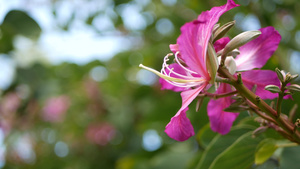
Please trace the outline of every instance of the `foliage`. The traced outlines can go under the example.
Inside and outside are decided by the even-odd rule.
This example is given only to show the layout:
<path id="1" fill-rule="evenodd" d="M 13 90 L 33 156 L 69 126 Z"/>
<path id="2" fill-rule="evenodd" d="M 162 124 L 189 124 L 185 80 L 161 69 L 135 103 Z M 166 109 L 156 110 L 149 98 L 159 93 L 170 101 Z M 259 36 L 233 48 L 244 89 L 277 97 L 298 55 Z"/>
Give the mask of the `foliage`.
<path id="1" fill-rule="evenodd" d="M 126 51 L 119 53 L 109 60 L 105 61 L 98 60 L 82 65 L 71 63 L 61 63 L 57 65 L 37 62 L 27 67 L 16 66 L 16 72 L 13 83 L 7 88 L 2 90 L 0 104 L 0 125 L 5 139 L 0 148 L 0 152 L 5 156 L 3 168 L 110 168 L 125 169 L 136 168 L 140 169 L 181 168 L 255 168 L 295 168 L 298 160 L 297 154 L 299 147 L 287 147 L 288 143 L 272 129 L 268 129 L 260 135 L 253 137 L 253 131 L 260 125 L 246 111 L 241 113 L 232 130 L 226 135 L 220 135 L 212 132 L 209 127 L 205 104 L 209 101 L 204 98 L 204 105 L 196 112 L 196 103 L 192 104 L 187 114 L 198 134 L 185 142 L 177 142 L 171 139 L 163 132 L 166 125 L 174 114 L 180 107 L 181 102 L 179 94 L 168 91 L 162 91 L 156 78 L 154 84 L 149 80 L 151 76 L 138 69 L 138 65 L 141 61 L 145 64 L 160 70 L 162 57 L 170 52 L 168 44 L 174 44 L 180 33 L 180 28 L 183 24 L 196 18 L 198 14 L 215 6 L 224 4 L 225 0 L 212 1 L 194 0 L 185 1 L 181 0 L 141 1 L 137 0 L 109 1 L 109 6 L 89 16 L 83 21 L 92 28 L 97 29 L 93 24 L 96 17 L 102 15 L 108 15 L 113 24 L 113 30 L 97 30 L 102 37 L 114 34 L 141 40 L 134 43 L 133 47 Z M 297 73 L 297 69 L 289 66 L 291 53 L 300 49 L 298 30 L 300 28 L 298 4 L 296 0 L 283 1 L 279 0 L 266 0 L 262 1 L 252 0 L 239 0 L 240 7 L 229 12 L 221 17 L 220 23 L 225 23 L 234 19 L 241 21 L 251 16 L 257 17 L 262 27 L 271 25 L 278 29 L 283 38 L 278 50 L 264 68 L 273 70 L 277 67 Z M 24 36 L 36 42 L 44 31 L 32 17 L 26 12 L 17 10 L 9 11 L 1 24 L 0 52 L 14 60 L 13 53 L 16 49 L 13 41 L 19 36 Z M 122 9 L 131 5 L 136 5 L 144 19 L 144 26 L 138 27 L 129 27 L 125 20 L 132 16 L 122 16 Z M 300 96 L 296 93 L 291 100 L 283 100 L 282 113 L 288 114 L 294 104 L 299 104 Z M 73 15 L 64 25 L 57 24 L 63 31 L 70 31 L 73 22 L 81 20 L 75 16 L 78 10 L 74 10 Z M 145 135 L 147 131 L 154 132 L 154 140 L 150 140 L 150 146 L 157 140 L 158 148 L 149 149 L 145 144 Z M 243 23 L 238 25 L 229 32 L 230 38 L 244 30 Z M 54 17 L 58 17 L 58 1 L 53 1 L 51 6 Z M 55 103 L 49 110 L 45 109 L 51 100 Z M 172 27 L 164 31 L 170 22 Z M 294 120 L 300 117 L 296 112 Z M 53 119 L 51 112 L 57 115 Z M 114 14 L 109 14 L 109 9 Z"/>

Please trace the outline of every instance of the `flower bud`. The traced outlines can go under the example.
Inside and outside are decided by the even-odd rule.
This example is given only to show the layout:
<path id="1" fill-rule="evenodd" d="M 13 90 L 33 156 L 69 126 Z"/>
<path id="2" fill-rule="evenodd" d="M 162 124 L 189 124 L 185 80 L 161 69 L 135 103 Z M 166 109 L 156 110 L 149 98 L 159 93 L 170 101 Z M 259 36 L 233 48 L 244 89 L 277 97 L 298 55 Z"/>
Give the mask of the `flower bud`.
<path id="1" fill-rule="evenodd" d="M 263 126 L 259 127 L 252 132 L 252 137 L 256 137 L 265 132 L 268 128 L 266 126 Z"/>
<path id="2" fill-rule="evenodd" d="M 197 113 L 200 109 L 203 103 L 204 97 L 200 97 L 197 102 L 196 107 L 196 111 Z"/>
<path id="3" fill-rule="evenodd" d="M 240 47 L 241 46 L 242 46 L 252 40 L 258 37 L 261 33 L 260 31 L 247 31 L 245 32 L 244 32 L 234 37 L 225 47 L 222 55 L 225 56 L 230 52 L 235 49 Z"/>
<path id="4" fill-rule="evenodd" d="M 294 80 L 298 77 L 298 74 L 292 75 L 288 72 L 286 76 L 286 83 L 290 82 Z"/>
<path id="5" fill-rule="evenodd" d="M 293 84 L 289 86 L 286 86 L 286 90 L 287 89 L 291 92 L 300 92 L 300 85 L 294 84 Z"/>
<path id="6" fill-rule="evenodd" d="M 235 57 L 240 54 L 240 51 L 237 49 L 235 49 L 233 50 L 227 54 L 227 56 L 231 56 Z M 217 52 L 217 56 L 221 56 L 224 50 L 223 49 Z"/>
<path id="7" fill-rule="evenodd" d="M 279 80 L 282 82 L 286 81 L 285 80 L 285 74 L 282 70 L 281 72 L 277 67 L 275 70 L 275 71 L 277 75 Z"/>
<path id="8" fill-rule="evenodd" d="M 210 82 L 212 85 L 215 81 L 216 76 L 218 68 L 218 62 L 217 55 L 213 46 L 210 42 L 208 45 L 207 52 L 207 57 L 206 62 L 207 68 L 211 78 Z"/>
<path id="9" fill-rule="evenodd" d="M 279 87 L 275 85 L 267 85 L 266 87 L 265 85 L 265 90 L 267 90 L 273 93 L 280 93 L 281 91 Z"/>
<path id="10" fill-rule="evenodd" d="M 218 29 L 220 26 L 219 22 L 217 25 L 216 23 L 213 27 L 213 31 L 212 31 L 214 35 L 215 33 Z"/>
<path id="11" fill-rule="evenodd" d="M 229 22 L 216 29 L 215 30 L 213 39 L 213 43 L 224 36 L 235 24 L 235 21 L 230 21 L 232 22 Z"/>
<path id="12" fill-rule="evenodd" d="M 227 57 L 225 61 L 225 65 L 227 68 L 230 74 L 233 74 L 231 75 L 235 74 L 237 66 L 236 67 L 236 63 L 233 57 L 231 56 L 229 57 Z"/>

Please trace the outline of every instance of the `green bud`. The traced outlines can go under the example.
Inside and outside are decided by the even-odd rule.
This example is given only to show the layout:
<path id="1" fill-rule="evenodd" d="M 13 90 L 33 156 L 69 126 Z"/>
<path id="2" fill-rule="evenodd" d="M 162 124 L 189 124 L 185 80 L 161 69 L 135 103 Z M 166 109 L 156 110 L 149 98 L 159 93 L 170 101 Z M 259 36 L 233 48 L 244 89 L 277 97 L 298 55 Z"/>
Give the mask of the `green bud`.
<path id="1" fill-rule="evenodd" d="M 292 95 L 293 93 L 289 91 L 288 92 L 284 92 L 284 95 Z"/>
<path id="2" fill-rule="evenodd" d="M 213 34 L 215 34 L 215 33 L 218 29 L 220 26 L 220 24 L 218 23 L 214 25 L 213 28 L 213 32 L 212 30 Z"/>
<path id="3" fill-rule="evenodd" d="M 224 36 L 235 24 L 235 21 L 230 21 L 232 22 L 229 22 L 223 25 L 215 30 L 213 39 L 213 43 Z"/>
<path id="4" fill-rule="evenodd" d="M 228 53 L 227 56 L 231 56 L 235 57 L 240 54 L 240 51 L 238 49 L 234 49 L 234 50 Z M 218 58 L 220 56 L 221 56 L 224 50 L 223 49 L 219 51 L 217 53 Z"/>
<path id="5" fill-rule="evenodd" d="M 300 125 L 300 119 L 297 119 L 295 123 L 295 127 L 296 125 L 299 129 Z"/>
<path id="6" fill-rule="evenodd" d="M 298 78 L 299 75 L 297 74 L 293 75 L 291 75 L 291 81 L 296 80 L 294 79 Z"/>
<path id="7" fill-rule="evenodd" d="M 210 83 L 213 84 L 215 81 L 218 68 L 218 61 L 216 53 L 214 48 L 212 44 L 210 42 L 208 45 L 207 52 L 207 56 L 206 63 L 208 70 L 209 73 L 211 77 Z"/>
<path id="8" fill-rule="evenodd" d="M 243 98 L 240 97 L 236 99 L 235 102 L 234 102 L 229 106 L 233 107 L 237 107 L 244 103 L 245 102 Z"/>
<path id="9" fill-rule="evenodd" d="M 237 49 L 235 49 L 233 50 L 227 54 L 227 56 L 231 56 L 235 57 L 240 54 L 240 51 Z"/>
<path id="10" fill-rule="evenodd" d="M 293 75 L 289 72 L 288 72 L 285 77 L 285 82 L 288 83 L 294 80 L 298 77 L 298 74 Z"/>
<path id="11" fill-rule="evenodd" d="M 285 77 L 285 82 L 288 83 L 291 81 L 291 76 L 293 76 L 289 73 L 291 72 L 288 72 Z"/>
<path id="12" fill-rule="evenodd" d="M 204 97 L 200 97 L 197 102 L 196 107 L 196 111 L 197 113 L 200 109 L 203 103 Z"/>
<path id="13" fill-rule="evenodd" d="M 252 132 L 252 137 L 256 137 L 265 132 L 268 128 L 269 127 L 264 126 L 260 126 L 262 127 L 259 127 Z"/>
<path id="14" fill-rule="evenodd" d="M 289 86 L 286 86 L 286 90 L 287 89 L 291 92 L 300 92 L 300 85 L 294 84 L 293 84 Z"/>
<path id="15" fill-rule="evenodd" d="M 225 46 L 222 56 L 226 56 L 227 54 L 235 49 L 240 47 L 241 46 L 242 46 L 252 40 L 258 37 L 261 33 L 260 31 L 247 31 L 245 32 L 244 32 L 236 36 Z"/>
<path id="16" fill-rule="evenodd" d="M 254 94 L 255 92 L 256 94 L 257 86 L 255 83 L 251 90 Z"/>
<path id="17" fill-rule="evenodd" d="M 292 108 L 289 113 L 288 119 L 290 120 L 288 121 L 293 121 L 294 118 L 296 114 L 297 108 L 298 110 L 298 106 L 296 103 Z"/>
<path id="18" fill-rule="evenodd" d="M 277 67 L 275 70 L 275 71 L 277 75 L 279 80 L 282 82 L 286 81 L 285 80 L 285 74 L 282 70 L 281 72 Z"/>
<path id="19" fill-rule="evenodd" d="M 265 88 L 265 90 L 267 90 L 273 93 L 280 93 L 281 91 L 279 87 L 275 85 L 267 85 Z"/>

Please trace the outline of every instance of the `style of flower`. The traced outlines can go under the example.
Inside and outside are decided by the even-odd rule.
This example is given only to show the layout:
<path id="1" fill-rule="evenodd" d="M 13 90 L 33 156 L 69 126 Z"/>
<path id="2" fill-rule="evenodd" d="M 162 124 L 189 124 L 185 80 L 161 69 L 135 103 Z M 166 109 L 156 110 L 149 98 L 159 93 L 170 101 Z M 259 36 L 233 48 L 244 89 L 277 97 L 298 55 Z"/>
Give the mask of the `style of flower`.
<path id="1" fill-rule="evenodd" d="M 263 88 L 269 84 L 280 86 L 280 81 L 279 81 L 275 72 L 267 70 L 251 70 L 257 68 L 262 68 L 277 48 L 281 38 L 280 34 L 272 27 L 260 28 L 261 34 L 257 39 L 251 41 L 239 48 L 240 54 L 236 56 L 236 58 L 231 57 L 227 57 L 225 61 L 225 66 L 228 60 L 228 69 L 231 74 L 236 74 L 237 71 L 241 73 L 243 83 L 250 91 L 256 84 L 256 92 L 255 94 L 259 96 L 263 99 L 274 99 L 278 95 L 268 91 Z M 224 109 L 231 105 L 234 102 L 229 95 L 228 97 L 220 98 L 216 100 L 211 99 L 208 104 L 207 109 L 211 127 L 212 130 L 221 134 L 227 134 L 230 130 L 232 124 L 237 117 L 238 113 L 229 112 L 225 112 Z M 227 93 L 233 91 L 230 85 L 224 83 L 220 83 L 220 85 L 215 94 L 222 94 Z M 221 50 L 220 46 L 225 46 L 230 40 L 229 38 L 225 37 L 216 42 L 217 45 L 216 50 Z"/>
<path id="2" fill-rule="evenodd" d="M 237 6 L 233 0 L 228 0 L 226 5 L 212 8 L 211 10 L 201 13 L 195 21 L 187 23 L 181 27 L 181 34 L 177 40 L 177 45 L 170 45 L 170 49 L 175 53 L 175 63 L 168 65 L 170 54 L 167 55 L 164 60 L 161 72 L 149 68 L 142 65 L 139 66 L 155 73 L 165 80 L 161 80 L 162 88 L 168 89 L 172 89 L 176 91 L 181 91 L 182 105 L 179 110 L 167 125 L 165 131 L 168 135 L 170 137 L 178 141 L 184 141 L 194 135 L 194 129 L 189 119 L 187 118 L 186 113 L 188 106 L 198 95 L 201 91 L 210 87 L 212 82 L 212 75 L 208 70 L 207 63 L 207 53 L 214 25 L 218 22 L 220 16 L 227 11 Z"/>

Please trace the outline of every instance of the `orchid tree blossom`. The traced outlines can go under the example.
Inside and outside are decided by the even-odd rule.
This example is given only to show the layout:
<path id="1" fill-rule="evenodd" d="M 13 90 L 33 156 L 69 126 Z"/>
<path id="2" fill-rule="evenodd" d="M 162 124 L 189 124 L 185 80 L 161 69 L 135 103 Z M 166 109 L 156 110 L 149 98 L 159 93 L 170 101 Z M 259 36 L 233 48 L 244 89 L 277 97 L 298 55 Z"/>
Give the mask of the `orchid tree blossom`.
<path id="1" fill-rule="evenodd" d="M 168 135 L 170 137 L 178 141 L 184 141 L 194 135 L 194 130 L 190 121 L 186 116 L 186 112 L 188 109 L 188 105 L 198 96 L 201 91 L 210 87 L 212 82 L 212 76 L 208 70 L 206 63 L 207 59 L 206 57 L 209 43 L 211 38 L 214 25 L 218 22 L 219 18 L 222 14 L 235 7 L 238 6 L 233 0 L 228 0 L 226 5 L 214 7 L 210 10 L 202 13 L 198 16 L 197 20 L 187 23 L 181 27 L 181 34 L 177 40 L 177 45 L 171 45 L 170 48 L 175 54 L 175 59 L 176 63 L 168 64 L 170 53 L 165 57 L 161 72 L 149 68 L 142 65 L 139 66 L 155 73 L 163 79 L 161 82 L 164 89 L 171 89 L 177 91 L 181 91 L 182 103 L 181 107 L 179 110 L 167 125 L 165 131 Z"/>
<path id="2" fill-rule="evenodd" d="M 232 74 L 236 74 L 236 72 L 241 72 L 243 83 L 248 89 L 252 89 L 256 84 L 256 94 L 263 99 L 273 99 L 277 97 L 277 94 L 264 90 L 265 86 L 270 85 L 270 84 L 280 86 L 280 81 L 279 81 L 275 72 L 267 70 L 253 70 L 251 69 L 262 68 L 277 48 L 281 38 L 280 34 L 272 27 L 260 28 L 261 34 L 257 39 L 253 40 L 239 48 L 240 54 L 236 56 L 236 58 L 231 57 L 227 57 L 225 61 L 225 66 L 227 62 L 228 71 Z M 238 113 L 229 112 L 225 112 L 224 109 L 231 105 L 233 101 L 229 95 L 228 97 L 220 98 L 216 100 L 211 99 L 208 104 L 207 109 L 211 127 L 213 131 L 217 132 L 221 134 L 227 134 L 230 130 L 232 124 L 237 117 Z M 217 89 L 216 94 L 227 93 L 233 91 L 230 85 L 225 83 L 220 83 L 220 87 Z M 218 51 L 228 43 L 230 39 L 226 37 L 221 39 L 216 42 L 215 49 Z"/>

